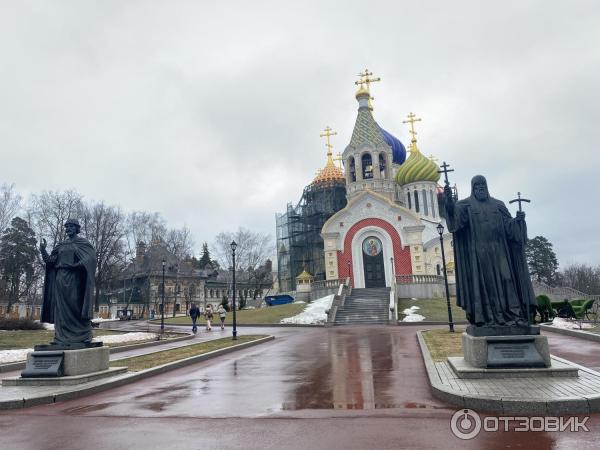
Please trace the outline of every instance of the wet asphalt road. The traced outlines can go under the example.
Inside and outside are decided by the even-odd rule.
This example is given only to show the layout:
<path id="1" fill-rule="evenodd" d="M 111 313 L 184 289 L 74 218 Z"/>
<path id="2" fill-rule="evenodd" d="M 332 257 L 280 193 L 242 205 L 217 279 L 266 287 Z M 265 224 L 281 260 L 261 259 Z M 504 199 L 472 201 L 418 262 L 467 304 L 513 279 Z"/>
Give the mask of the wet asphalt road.
<path id="1" fill-rule="evenodd" d="M 275 334 L 275 341 L 154 377 L 99 394 L 68 402 L 0 414 L 0 448 L 64 449 L 95 448 L 124 449 L 145 448 L 288 449 L 503 448 L 596 448 L 600 435 L 600 414 L 587 421 L 590 433 L 525 433 L 511 432 L 481 433 L 475 440 L 461 441 L 450 433 L 450 418 L 456 409 L 432 398 L 415 335 L 416 327 L 275 328 L 239 328 L 240 334 Z M 552 353 L 592 367 L 600 367 L 600 353 L 598 344 L 550 334 Z"/>

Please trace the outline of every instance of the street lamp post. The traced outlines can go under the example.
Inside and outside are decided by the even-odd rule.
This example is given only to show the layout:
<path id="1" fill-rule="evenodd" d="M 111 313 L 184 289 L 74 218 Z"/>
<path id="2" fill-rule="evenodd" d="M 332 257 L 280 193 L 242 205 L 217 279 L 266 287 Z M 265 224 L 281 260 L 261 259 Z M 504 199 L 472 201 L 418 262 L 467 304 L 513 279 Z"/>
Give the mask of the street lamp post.
<path id="1" fill-rule="evenodd" d="M 161 295 L 162 293 L 161 308 L 161 336 L 164 336 L 164 314 L 165 306 L 164 308 L 165 294 L 165 274 L 166 262 L 164 258 L 162 261 L 162 290 Z"/>
<path id="2" fill-rule="evenodd" d="M 233 240 L 230 245 L 232 252 L 232 264 L 233 268 L 232 271 L 233 275 L 232 280 L 232 296 L 233 318 L 233 340 L 237 340 L 236 317 L 236 283 L 235 276 L 236 272 L 235 257 L 235 252 L 237 247 L 237 243 Z"/>
<path id="3" fill-rule="evenodd" d="M 454 332 L 454 326 L 451 309 L 450 300 L 449 290 L 447 276 L 445 256 L 443 236 L 444 228 L 440 222 L 437 227 L 437 230 L 439 234 L 440 238 L 441 249 L 443 266 L 443 270 L 445 286 L 447 304 L 448 314 L 448 323 L 450 332 Z"/>

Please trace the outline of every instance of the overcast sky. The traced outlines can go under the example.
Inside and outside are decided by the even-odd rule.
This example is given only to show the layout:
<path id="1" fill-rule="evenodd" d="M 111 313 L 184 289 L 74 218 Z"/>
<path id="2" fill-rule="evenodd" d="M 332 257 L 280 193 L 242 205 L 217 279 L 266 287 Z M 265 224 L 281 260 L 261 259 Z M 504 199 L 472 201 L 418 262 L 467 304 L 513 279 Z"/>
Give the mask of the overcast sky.
<path id="1" fill-rule="evenodd" d="M 297 202 L 304 187 L 325 162 L 325 144 L 319 133 L 327 124 L 339 133 L 332 140 L 335 152 L 342 152 L 350 138 L 356 115 L 355 74 L 367 67 L 383 80 L 372 87 L 376 121 L 406 144 L 411 140 L 403 121 L 411 110 L 424 120 L 417 125 L 420 149 L 455 167 L 450 181 L 458 183 L 460 198 L 468 195 L 470 178 L 478 172 L 487 176 L 491 195 L 508 202 L 520 191 L 533 202 L 526 206 L 529 235 L 544 235 L 553 243 L 562 266 L 575 262 L 600 264 L 600 230 L 597 176 L 600 160 L 598 148 L 600 121 L 600 3 L 595 1 L 550 2 L 546 1 L 317 1 L 313 2 L 257 1 L 0 1 L 0 122 L 1 182 L 14 183 L 23 195 L 46 189 L 75 189 L 88 198 L 122 206 L 124 210 L 160 211 L 172 227 L 189 226 L 197 242 L 212 241 L 215 234 L 241 226 L 275 234 L 274 213 L 283 211 L 287 202 Z"/>

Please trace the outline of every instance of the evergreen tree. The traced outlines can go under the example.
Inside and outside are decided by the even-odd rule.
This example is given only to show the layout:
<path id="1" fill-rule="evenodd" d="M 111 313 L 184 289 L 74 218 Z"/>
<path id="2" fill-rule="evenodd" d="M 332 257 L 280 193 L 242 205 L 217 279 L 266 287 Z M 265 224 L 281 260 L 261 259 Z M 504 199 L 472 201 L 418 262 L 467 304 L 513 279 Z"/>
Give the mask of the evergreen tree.
<path id="1" fill-rule="evenodd" d="M 200 269 L 205 269 L 208 265 L 212 265 L 212 262 L 210 254 L 208 247 L 208 245 L 205 241 L 202 246 L 202 255 L 199 261 L 198 265 Z"/>
<path id="2" fill-rule="evenodd" d="M 544 236 L 537 236 L 528 241 L 525 248 L 525 253 L 531 277 L 539 282 L 543 282 L 549 285 L 554 285 L 557 276 L 558 262 L 552 245 Z"/>
<path id="3" fill-rule="evenodd" d="M 11 222 L 11 225 L 5 230 L 0 239 L 0 275 L 6 290 L 5 294 L 8 300 L 8 307 L 17 302 L 28 286 L 32 285 L 34 274 L 34 264 L 36 256 L 36 243 L 35 234 L 26 221 L 16 216 Z"/>

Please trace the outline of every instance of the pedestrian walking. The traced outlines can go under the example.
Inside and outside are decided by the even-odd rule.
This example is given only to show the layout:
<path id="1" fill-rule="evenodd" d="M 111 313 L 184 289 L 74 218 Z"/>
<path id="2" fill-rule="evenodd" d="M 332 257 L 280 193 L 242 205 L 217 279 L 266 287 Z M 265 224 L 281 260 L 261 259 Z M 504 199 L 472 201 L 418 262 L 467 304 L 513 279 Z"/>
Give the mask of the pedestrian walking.
<path id="1" fill-rule="evenodd" d="M 221 330 L 224 330 L 224 324 L 227 312 L 222 303 L 217 310 L 217 312 L 219 315 L 220 320 L 221 324 Z"/>
<path id="2" fill-rule="evenodd" d="M 191 308 L 190 306 L 189 314 L 192 320 L 192 329 L 193 333 L 197 333 L 197 327 L 196 322 L 197 320 L 200 315 L 200 311 L 196 305 L 192 303 Z"/>
<path id="3" fill-rule="evenodd" d="M 213 313 L 212 304 L 208 304 L 206 307 L 204 315 L 205 316 L 206 324 L 206 329 L 207 331 L 211 331 L 211 323 L 213 319 Z"/>

